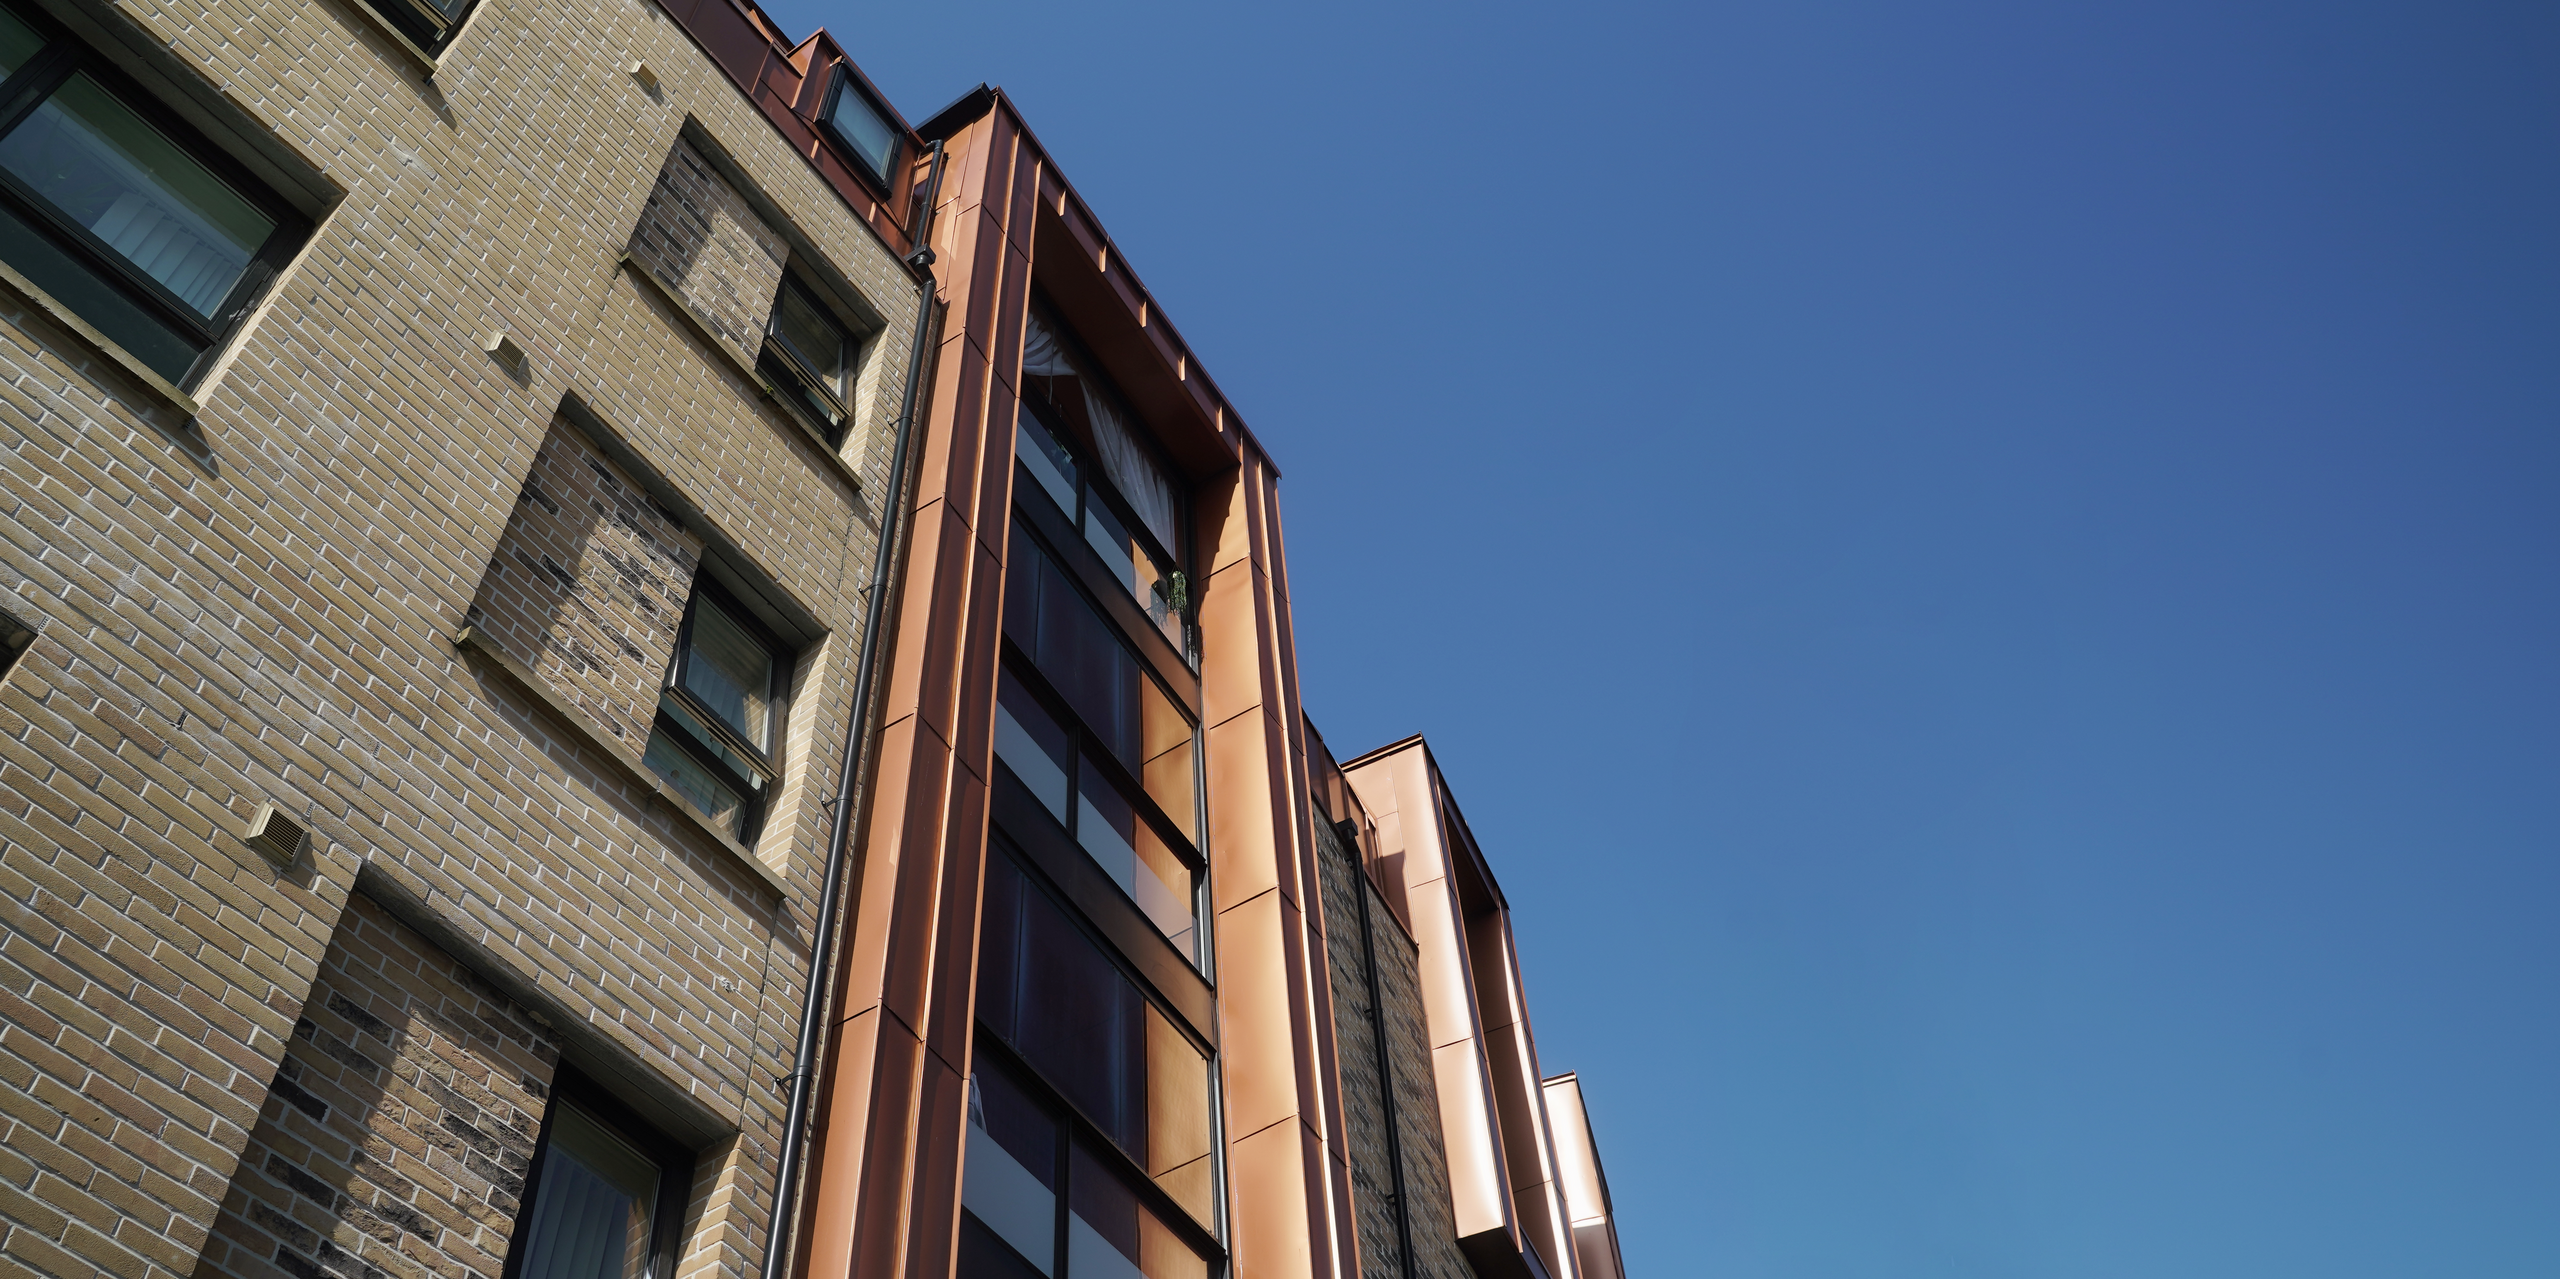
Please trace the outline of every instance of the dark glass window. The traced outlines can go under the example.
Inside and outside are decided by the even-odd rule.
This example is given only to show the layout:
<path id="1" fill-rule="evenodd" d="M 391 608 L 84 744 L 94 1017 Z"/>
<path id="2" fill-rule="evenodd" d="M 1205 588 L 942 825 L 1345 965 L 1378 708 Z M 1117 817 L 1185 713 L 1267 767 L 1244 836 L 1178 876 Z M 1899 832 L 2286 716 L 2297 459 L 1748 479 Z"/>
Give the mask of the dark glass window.
<path id="1" fill-rule="evenodd" d="M 1194 727 L 1020 526 L 1008 579 L 1007 630 L 1025 673 L 1008 668 L 999 675 L 995 754 L 1187 960 L 1199 965 L 1196 757 Z"/>
<path id="2" fill-rule="evenodd" d="M 271 281 L 278 265 L 308 233 L 308 224 L 273 192 L 150 98 L 87 46 L 31 14 L 0 6 L 0 214 L 0 259 L 149 367 L 174 383 L 187 383 Z"/>
<path id="3" fill-rule="evenodd" d="M 982 1062 L 971 1076 L 963 1196 L 964 1218 L 958 1270 L 959 1279 L 1005 1279 L 1034 1274 L 1055 1279 L 1207 1279 L 1211 1261 L 1197 1241 L 1203 1232 L 1165 1211 L 1115 1155 L 1045 1103 L 1039 1089 L 992 1062 Z"/>
<path id="4" fill-rule="evenodd" d="M 822 117 L 832 133 L 868 168 L 870 177 L 886 191 L 902 144 L 901 131 L 890 122 L 889 115 L 860 88 L 849 74 L 839 74 Z"/>
<path id="5" fill-rule="evenodd" d="M 858 345 L 855 335 L 820 301 L 808 285 L 786 274 L 776 299 L 757 366 L 776 392 L 794 411 L 804 416 L 832 448 L 841 444 L 848 415 L 847 405 L 851 374 Z"/>
<path id="6" fill-rule="evenodd" d="M 667 680 L 661 691 L 656 722 L 643 759 L 652 770 L 742 843 L 752 843 L 760 826 L 764 805 L 776 777 L 775 724 L 780 715 L 790 656 L 775 639 L 716 587 L 697 581 Z"/>
<path id="7" fill-rule="evenodd" d="M 673 1272 L 674 1238 L 685 1194 L 689 1161 L 681 1151 L 577 1076 L 565 1070 L 556 1082 L 542 1140 L 527 1181 L 531 1190 L 518 1217 L 505 1266 L 506 1279 L 669 1279 Z"/>
<path id="8" fill-rule="evenodd" d="M 978 1009 L 983 1026 L 1036 1073 L 1083 1122 L 1176 1203 L 1204 1223 L 1211 1219 L 1213 1194 L 1208 1057 L 1133 982 L 1029 873 L 1000 848 L 990 851 L 983 909 Z"/>
<path id="9" fill-rule="evenodd" d="M 1172 565 L 1176 562 L 1151 536 L 1134 533 L 1131 521 L 1120 514 L 1120 500 L 1097 467 L 1084 464 L 1026 399 L 1017 421 L 1017 458 L 1032 481 L 1021 501 L 1049 500 L 1076 526 L 1121 587 L 1127 590 L 1171 643 L 1188 657 L 1184 631 L 1188 579 Z"/>
<path id="10" fill-rule="evenodd" d="M 448 45 L 476 4 L 476 0 L 363 0 L 395 28 L 430 55 L 438 54 Z"/>

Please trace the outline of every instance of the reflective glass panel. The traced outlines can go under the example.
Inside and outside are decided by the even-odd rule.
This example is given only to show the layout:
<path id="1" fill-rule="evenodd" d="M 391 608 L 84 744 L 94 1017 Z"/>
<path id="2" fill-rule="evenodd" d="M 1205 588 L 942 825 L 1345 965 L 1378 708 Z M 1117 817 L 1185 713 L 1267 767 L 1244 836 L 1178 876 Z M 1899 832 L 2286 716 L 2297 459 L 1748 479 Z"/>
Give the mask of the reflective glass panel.
<path id="1" fill-rule="evenodd" d="M 1074 830 L 1079 845 L 1140 908 L 1154 926 L 1168 937 L 1186 958 L 1196 961 L 1191 869 L 1108 779 L 1104 767 L 1089 761 L 1078 772 L 1078 804 Z"/>
<path id="2" fill-rule="evenodd" d="M 647 1273 L 655 1202 L 658 1194 L 659 1164 L 611 1129 L 573 1104 L 563 1102 L 553 1114 L 550 1135 L 533 1200 L 520 1279 L 637 1279 Z"/>
<path id="3" fill-rule="evenodd" d="M 1105 1162 L 1079 1143 L 1072 1150 L 1070 1165 L 1069 1273 L 1075 1279 L 1207 1279 L 1207 1262 L 1167 1226 Z"/>
<path id="4" fill-rule="evenodd" d="M 708 817 L 719 828 L 735 837 L 739 833 L 743 802 L 734 789 L 680 746 L 663 728 L 653 731 L 644 755 L 644 763 Z"/>
<path id="5" fill-rule="evenodd" d="M 1075 466 L 1072 457 L 1028 408 L 1017 413 L 1017 456 L 1041 488 L 1060 510 L 1072 517 L 1077 509 L 1077 488 L 1074 480 Z"/>
<path id="6" fill-rule="evenodd" d="M 815 375 L 828 392 L 841 400 L 845 393 L 845 376 L 850 360 L 851 342 L 842 328 L 797 287 L 787 281 L 778 295 L 771 323 L 772 330 Z"/>
<path id="7" fill-rule="evenodd" d="M 72 76 L 0 143 L 0 165 L 202 315 L 212 319 L 276 223 L 87 75 Z"/>
<path id="8" fill-rule="evenodd" d="M 962 1205 L 1041 1274 L 1055 1274 L 1055 1245 L 1057 1122 L 1000 1072 L 981 1065 L 970 1081 L 967 1145 Z"/>
<path id="9" fill-rule="evenodd" d="M 1041 801 L 1062 825 L 1068 822 L 1068 767 L 1073 757 L 1067 735 L 1038 703 L 1007 673 L 1000 673 L 995 739 L 995 754 Z"/>
<path id="10" fill-rule="evenodd" d="M 24 65 L 43 48 L 46 41 L 21 19 L 4 7 L 0 7 L 0 77 L 13 72 Z"/>
<path id="11" fill-rule="evenodd" d="M 888 122 L 849 81 L 838 83 L 828 116 L 829 123 L 838 136 L 870 166 L 875 175 L 887 182 L 899 140 L 898 133 Z"/>
<path id="12" fill-rule="evenodd" d="M 683 686 L 758 750 L 769 749 L 767 738 L 773 666 L 772 652 L 707 595 L 696 596 L 689 655 L 685 663 Z"/>

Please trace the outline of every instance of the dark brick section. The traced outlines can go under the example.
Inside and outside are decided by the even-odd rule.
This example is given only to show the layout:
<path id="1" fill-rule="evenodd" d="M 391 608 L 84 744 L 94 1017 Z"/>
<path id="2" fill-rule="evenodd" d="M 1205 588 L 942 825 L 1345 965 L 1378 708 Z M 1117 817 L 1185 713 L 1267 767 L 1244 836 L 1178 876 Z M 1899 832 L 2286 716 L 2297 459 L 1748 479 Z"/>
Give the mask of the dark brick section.
<path id="1" fill-rule="evenodd" d="M 491 1279 L 499 1274 L 559 1052 L 549 1032 L 425 940 L 360 896 L 352 899 L 291 1041 L 195 1274 L 203 1279 Z"/>
<path id="2" fill-rule="evenodd" d="M 656 690 L 670 661 L 701 553 L 700 540 L 658 509 L 637 484 L 594 454 L 575 428 L 555 421 L 519 490 L 520 498 L 476 593 L 468 619 L 636 754 L 644 747 L 655 708 Z"/>
<path id="3" fill-rule="evenodd" d="M 1359 865 L 1357 854 L 1319 814 L 1314 823 L 1320 847 L 1324 917 L 1345 1125 L 1344 1145 L 1350 1158 L 1362 1279 L 1473 1279 L 1473 1272 L 1458 1248 L 1415 948 Z M 1396 1144 L 1390 1150 L 1390 1112 Z M 1413 1256 L 1404 1255 L 1408 1236 Z"/>

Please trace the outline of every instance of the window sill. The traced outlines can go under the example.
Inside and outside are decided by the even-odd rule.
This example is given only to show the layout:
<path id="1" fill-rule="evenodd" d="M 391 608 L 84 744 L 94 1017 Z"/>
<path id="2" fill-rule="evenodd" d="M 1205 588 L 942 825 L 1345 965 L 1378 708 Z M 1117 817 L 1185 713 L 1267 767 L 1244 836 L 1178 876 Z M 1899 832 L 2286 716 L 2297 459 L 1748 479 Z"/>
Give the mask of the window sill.
<path id="1" fill-rule="evenodd" d="M 63 326 L 95 353 L 108 359 L 170 406 L 179 409 L 190 421 L 201 412 L 201 404 L 4 262 L 0 264 L 0 285 Z M 185 433 L 194 438 L 196 434 L 191 421 Z"/>
<path id="2" fill-rule="evenodd" d="M 455 647 L 481 656 L 564 723 L 650 793 L 747 868 L 779 898 L 789 899 L 789 888 L 780 875 L 657 776 L 639 758 L 627 752 L 585 714 L 554 693 L 534 672 L 506 653 L 471 626 L 452 636 Z"/>
<path id="3" fill-rule="evenodd" d="M 377 12 L 367 0 L 341 0 L 342 4 L 368 23 L 411 61 L 424 77 L 431 79 L 440 66 L 437 56 L 429 53 Z"/>
<path id="4" fill-rule="evenodd" d="M 860 476 L 821 435 L 784 404 L 764 376 L 701 319 L 674 288 L 625 253 L 617 258 L 617 266 L 641 282 L 679 316 L 697 339 L 718 353 L 723 361 L 752 387 L 773 410 L 790 421 L 839 476 L 857 492 L 864 490 Z"/>

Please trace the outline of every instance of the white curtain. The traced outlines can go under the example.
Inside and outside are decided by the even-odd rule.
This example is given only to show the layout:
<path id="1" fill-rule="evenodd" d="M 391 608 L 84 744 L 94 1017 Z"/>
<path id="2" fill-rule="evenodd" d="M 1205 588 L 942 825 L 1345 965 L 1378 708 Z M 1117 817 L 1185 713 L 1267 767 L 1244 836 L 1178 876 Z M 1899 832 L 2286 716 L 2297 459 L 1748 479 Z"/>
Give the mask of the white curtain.
<path id="1" fill-rule="evenodd" d="M 1175 546 L 1172 490 L 1155 463 L 1131 432 L 1120 414 L 1090 379 L 1080 378 L 1101 464 L 1116 489 L 1162 545 L 1169 550 Z"/>

